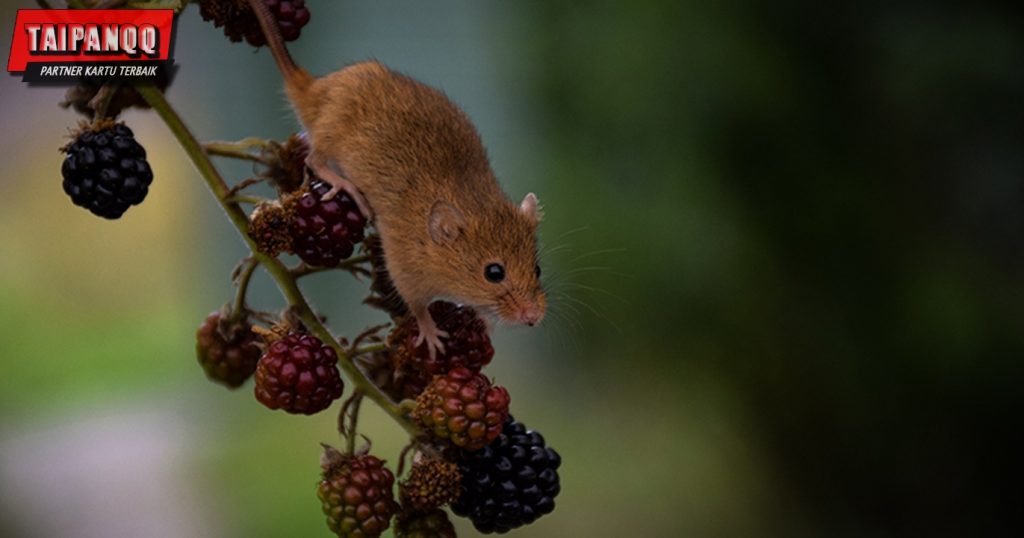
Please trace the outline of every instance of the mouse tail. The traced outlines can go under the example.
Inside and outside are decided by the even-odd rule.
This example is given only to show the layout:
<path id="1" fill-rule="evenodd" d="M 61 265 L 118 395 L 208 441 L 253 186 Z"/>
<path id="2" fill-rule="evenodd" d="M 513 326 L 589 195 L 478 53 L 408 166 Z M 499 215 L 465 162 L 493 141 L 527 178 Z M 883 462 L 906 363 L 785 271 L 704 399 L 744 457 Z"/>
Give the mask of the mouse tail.
<path id="1" fill-rule="evenodd" d="M 298 66 L 291 57 L 285 45 L 277 23 L 271 14 L 264 0 L 248 0 L 249 4 L 254 11 L 273 57 L 282 75 L 289 94 L 301 94 L 312 84 L 313 78 L 308 72 Z"/>

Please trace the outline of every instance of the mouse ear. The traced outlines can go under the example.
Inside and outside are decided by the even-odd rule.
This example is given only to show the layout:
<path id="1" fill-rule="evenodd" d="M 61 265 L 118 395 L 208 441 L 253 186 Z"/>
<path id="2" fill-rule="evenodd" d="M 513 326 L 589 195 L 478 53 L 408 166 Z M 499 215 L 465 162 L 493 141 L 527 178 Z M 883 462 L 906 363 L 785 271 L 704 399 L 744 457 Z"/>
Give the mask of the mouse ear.
<path id="1" fill-rule="evenodd" d="M 520 205 L 520 211 L 535 223 L 539 223 L 542 217 L 542 213 L 539 205 L 539 201 L 537 197 L 534 193 L 531 192 L 526 194 Z"/>
<path id="2" fill-rule="evenodd" d="M 451 242 L 458 238 L 462 232 L 465 222 L 461 212 L 451 204 L 443 201 L 438 201 L 434 205 L 431 211 L 428 224 L 429 234 L 433 241 L 439 244 L 446 244 Z"/>

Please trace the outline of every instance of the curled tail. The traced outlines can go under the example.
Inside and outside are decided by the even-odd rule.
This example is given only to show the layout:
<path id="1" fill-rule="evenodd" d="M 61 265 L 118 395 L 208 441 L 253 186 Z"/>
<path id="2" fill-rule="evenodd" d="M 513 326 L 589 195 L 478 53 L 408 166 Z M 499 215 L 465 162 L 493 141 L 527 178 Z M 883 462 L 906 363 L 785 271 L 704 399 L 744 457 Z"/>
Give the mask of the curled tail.
<path id="1" fill-rule="evenodd" d="M 272 54 L 282 75 L 289 93 L 296 92 L 301 93 L 312 83 L 313 79 L 309 73 L 297 65 L 291 57 L 285 45 L 277 23 L 269 11 L 264 0 L 248 0 L 249 5 L 254 11 Z"/>

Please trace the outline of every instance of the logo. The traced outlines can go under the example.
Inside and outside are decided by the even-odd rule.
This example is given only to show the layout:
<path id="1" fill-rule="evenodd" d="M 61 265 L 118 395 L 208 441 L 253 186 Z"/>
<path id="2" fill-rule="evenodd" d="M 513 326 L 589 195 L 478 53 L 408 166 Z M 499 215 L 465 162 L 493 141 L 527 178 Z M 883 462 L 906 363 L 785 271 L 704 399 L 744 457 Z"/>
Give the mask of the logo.
<path id="1" fill-rule="evenodd" d="M 120 9 L 100 10 L 22 9 L 18 11 L 7 69 L 11 73 L 21 73 L 26 82 L 70 82 L 82 77 L 150 78 L 172 67 L 171 51 L 174 21 L 173 10 Z"/>

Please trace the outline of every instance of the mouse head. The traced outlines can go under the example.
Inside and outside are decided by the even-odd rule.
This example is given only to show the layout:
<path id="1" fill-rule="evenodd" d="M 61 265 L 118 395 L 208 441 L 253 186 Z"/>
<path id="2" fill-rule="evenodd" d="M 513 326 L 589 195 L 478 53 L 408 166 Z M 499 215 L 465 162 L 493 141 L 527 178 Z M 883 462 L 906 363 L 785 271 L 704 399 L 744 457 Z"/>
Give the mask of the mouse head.
<path id="1" fill-rule="evenodd" d="M 500 204 L 486 204 L 487 210 L 476 208 L 461 210 L 444 201 L 436 202 L 432 208 L 428 224 L 430 249 L 436 254 L 432 259 L 439 260 L 437 277 L 446 295 L 458 302 L 497 314 L 504 321 L 532 326 L 540 322 L 546 310 L 546 297 L 540 285 L 540 269 L 537 258 L 536 230 L 540 220 L 540 212 L 537 197 L 530 192 L 518 206 L 505 200 Z"/>

